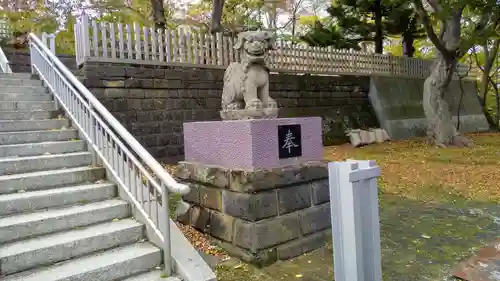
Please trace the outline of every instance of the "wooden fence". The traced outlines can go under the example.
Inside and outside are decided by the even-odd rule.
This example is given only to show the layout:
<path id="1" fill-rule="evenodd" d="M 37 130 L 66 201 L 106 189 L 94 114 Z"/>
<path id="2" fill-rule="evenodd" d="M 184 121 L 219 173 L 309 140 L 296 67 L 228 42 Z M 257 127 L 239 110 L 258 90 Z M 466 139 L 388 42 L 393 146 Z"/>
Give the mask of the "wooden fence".
<path id="1" fill-rule="evenodd" d="M 11 39 L 12 35 L 12 33 L 10 27 L 8 23 L 8 19 L 4 17 L 0 17 L 0 40 L 9 39 Z"/>
<path id="2" fill-rule="evenodd" d="M 222 36 L 222 34 L 213 35 L 194 32 L 185 32 L 181 30 L 154 30 L 153 28 L 141 26 L 137 23 L 131 24 L 90 21 L 83 16 L 75 26 L 75 35 L 77 64 L 80 65 L 87 61 L 118 62 L 141 64 L 184 64 L 199 67 L 208 67 L 223 68 L 231 63 L 239 60 L 239 55 L 233 48 L 235 38 Z M 427 77 L 432 61 L 419 59 L 336 49 L 298 45 L 283 41 L 277 41 L 277 49 L 270 52 L 269 63 L 273 72 L 286 72 L 331 75 L 371 75 L 390 76 Z M 467 71 L 467 67 L 460 65 L 458 72 L 463 73 Z M 475 72 L 470 72 L 468 76 L 475 77 Z"/>

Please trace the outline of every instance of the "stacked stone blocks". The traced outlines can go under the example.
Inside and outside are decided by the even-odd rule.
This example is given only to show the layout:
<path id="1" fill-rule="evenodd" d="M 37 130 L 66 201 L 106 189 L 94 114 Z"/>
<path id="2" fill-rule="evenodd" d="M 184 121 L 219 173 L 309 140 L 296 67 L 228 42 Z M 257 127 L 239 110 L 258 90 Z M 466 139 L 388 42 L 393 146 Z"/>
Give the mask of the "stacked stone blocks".
<path id="1" fill-rule="evenodd" d="M 184 223 L 191 225 L 215 238 L 230 254 L 238 256 L 244 260 L 259 265 L 266 265 L 279 260 L 285 260 L 302 254 L 322 246 L 329 235 L 330 223 L 330 211 L 327 163 L 319 162 L 310 162 L 300 165 L 250 171 L 230 169 L 187 162 L 181 162 L 178 167 L 177 177 L 190 184 L 192 191 L 183 199 L 193 205 L 189 212 L 179 220 Z"/>

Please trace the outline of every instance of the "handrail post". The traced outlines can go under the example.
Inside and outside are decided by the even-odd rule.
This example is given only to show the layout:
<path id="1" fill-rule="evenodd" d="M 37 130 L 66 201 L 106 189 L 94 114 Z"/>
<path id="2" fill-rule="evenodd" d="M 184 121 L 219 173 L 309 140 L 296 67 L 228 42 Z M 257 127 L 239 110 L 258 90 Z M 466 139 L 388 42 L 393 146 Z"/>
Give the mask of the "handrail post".
<path id="1" fill-rule="evenodd" d="M 163 255 L 164 263 L 163 274 L 166 276 L 172 276 L 172 266 L 171 249 L 170 226 L 170 220 L 169 199 L 169 195 L 168 190 L 164 182 L 161 183 L 162 197 L 162 207 L 163 215 L 160 217 L 163 222 L 164 228 L 162 232 L 163 236 Z"/>
<path id="2" fill-rule="evenodd" d="M 99 162 L 99 157 L 97 153 L 97 151 L 92 148 L 92 144 L 96 144 L 97 137 L 96 135 L 97 125 L 96 127 L 96 122 L 92 114 L 94 110 L 92 105 L 89 105 L 89 117 L 90 121 L 89 128 L 90 129 L 89 136 L 90 139 L 89 146 L 91 148 L 92 158 L 92 165 L 97 167 L 100 163 Z"/>
<path id="3" fill-rule="evenodd" d="M 29 46 L 30 56 L 31 64 L 30 62 L 31 70 L 31 74 L 32 76 L 36 75 L 36 70 L 34 66 L 34 61 L 33 63 L 34 57 L 33 47 L 32 45 L 33 43 L 31 37 L 28 37 L 28 42 Z"/>

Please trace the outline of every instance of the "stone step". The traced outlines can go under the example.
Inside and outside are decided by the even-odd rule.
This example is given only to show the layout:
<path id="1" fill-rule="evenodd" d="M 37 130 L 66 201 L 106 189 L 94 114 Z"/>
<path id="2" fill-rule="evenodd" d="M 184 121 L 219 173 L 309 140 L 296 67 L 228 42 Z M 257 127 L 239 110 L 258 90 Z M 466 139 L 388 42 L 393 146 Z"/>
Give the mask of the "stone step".
<path id="1" fill-rule="evenodd" d="M 46 88 L 42 86 L 20 85 L 10 85 L 0 84 L 1 88 L 1 93 L 8 93 L 12 94 L 16 93 L 29 94 L 47 94 L 48 92 L 47 88 Z"/>
<path id="2" fill-rule="evenodd" d="M 78 137 L 78 133 L 76 129 L 67 129 L 69 130 L 45 131 L 30 131 L 8 132 L 0 132 L 0 145 L 17 144 L 31 143 L 35 143 L 53 141 L 64 141 L 76 139 Z"/>
<path id="3" fill-rule="evenodd" d="M 110 183 L 98 183 L 96 184 L 92 184 L 76 186 L 65 187 L 46 190 L 0 195 L 0 216 L 10 215 L 23 212 L 31 212 L 45 208 L 75 204 L 85 204 L 89 202 L 99 201 L 115 197 L 116 195 L 116 187 Z"/>
<path id="4" fill-rule="evenodd" d="M 18 93 L 2 92 L 4 93 L 0 93 L 0 101 L 4 101 L 2 102 L 9 101 L 51 101 L 53 100 L 53 96 L 49 94 L 43 93 Z"/>
<path id="5" fill-rule="evenodd" d="M 162 257 L 160 249 L 149 243 L 137 243 L 130 245 L 117 248 L 103 252 L 67 261 L 47 267 L 19 273 L 6 277 L 1 281 L 95 281 L 100 281 L 121 280 L 132 275 L 149 270 L 161 264 Z"/>
<path id="6" fill-rule="evenodd" d="M 9 241 L 15 241 L 41 235 L 53 233 L 94 224 L 102 222 L 125 218 L 130 215 L 129 205 L 126 201 L 115 199 L 95 202 L 82 205 L 75 205 L 62 208 L 54 208 L 31 213 L 27 213 L 0 218 L 0 244 Z"/>
<path id="7" fill-rule="evenodd" d="M 40 266 L 48 265 L 95 252 L 105 250 L 126 244 L 130 244 L 136 242 L 143 237 L 143 225 L 132 219 L 122 219 L 124 220 L 113 221 L 57 233 L 36 237 L 29 239 L 7 244 L 0 246 L 0 273 L 5 275 L 14 273 Z"/>
<path id="8" fill-rule="evenodd" d="M 0 120 L 0 132 L 30 131 L 53 130 L 58 130 L 69 127 L 69 119 L 46 119 L 44 120 Z"/>
<path id="9" fill-rule="evenodd" d="M 122 281 L 181 281 L 181 279 L 177 277 L 168 277 L 166 278 L 162 277 L 162 271 L 160 270 L 154 270 L 144 273 L 128 278 Z"/>
<path id="10" fill-rule="evenodd" d="M 33 77 L 34 76 L 30 73 L 0 73 L 0 80 L 1 78 L 16 79 L 32 79 Z"/>
<path id="11" fill-rule="evenodd" d="M 80 167 L 55 170 L 50 170 L 19 174 L 0 176 L 0 194 L 6 194 L 10 193 L 34 191 L 66 186 L 72 186 L 85 183 L 92 183 L 99 181 L 105 177 L 105 169 L 100 167 L 92 167 L 86 166 L 84 167 Z"/>
<path id="12" fill-rule="evenodd" d="M 54 101 L 4 101 L 0 100 L 0 111 L 16 111 L 20 110 L 25 111 L 33 111 L 52 110 L 56 110 L 55 104 Z M 46 95 L 49 96 L 51 95 Z"/>
<path id="13" fill-rule="evenodd" d="M 47 170 L 87 166 L 91 164 L 92 160 L 92 156 L 90 152 L 78 152 L 61 154 L 45 155 L 21 157 L 14 157 L 0 158 L 0 175 L 4 175 L 26 173 Z"/>
<path id="14" fill-rule="evenodd" d="M 37 80 L 28 78 L 22 78 L 18 79 L 9 77 L 0 76 L 0 86 L 41 86 L 43 85 L 41 80 Z"/>
<path id="15" fill-rule="evenodd" d="M 20 157 L 42 155 L 58 154 L 65 153 L 69 153 L 81 151 L 84 151 L 86 147 L 86 143 L 81 140 L 76 140 L 74 141 L 45 142 L 39 143 L 16 144 L 12 145 L 0 145 L 0 157 Z"/>
<path id="16" fill-rule="evenodd" d="M 50 119 L 56 116 L 56 115 L 55 111 L 43 110 L 45 111 L 0 111 L 0 120 L 35 120 Z"/>

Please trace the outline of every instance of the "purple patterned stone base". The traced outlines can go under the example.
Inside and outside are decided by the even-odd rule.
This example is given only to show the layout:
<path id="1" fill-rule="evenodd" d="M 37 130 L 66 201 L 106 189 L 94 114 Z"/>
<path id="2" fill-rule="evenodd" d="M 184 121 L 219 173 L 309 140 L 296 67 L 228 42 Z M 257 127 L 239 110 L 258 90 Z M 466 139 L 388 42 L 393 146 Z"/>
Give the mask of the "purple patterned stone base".
<path id="1" fill-rule="evenodd" d="M 250 170 L 279 167 L 291 165 L 297 165 L 305 162 L 322 160 L 323 154 L 321 117 L 303 117 L 301 118 L 289 118 L 219 121 L 196 122 L 184 123 L 184 143 L 185 161 L 236 169 Z M 278 130 L 278 125 L 292 125 L 298 123 L 301 127 L 302 157 L 279 159 Z"/>

